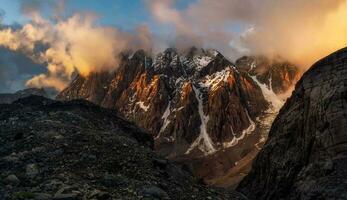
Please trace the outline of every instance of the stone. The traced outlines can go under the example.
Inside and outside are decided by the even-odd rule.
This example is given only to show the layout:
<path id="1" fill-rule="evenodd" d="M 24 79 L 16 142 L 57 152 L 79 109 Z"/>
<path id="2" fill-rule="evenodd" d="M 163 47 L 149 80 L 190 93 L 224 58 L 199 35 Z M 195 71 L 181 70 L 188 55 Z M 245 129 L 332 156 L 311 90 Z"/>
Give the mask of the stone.
<path id="1" fill-rule="evenodd" d="M 20 181 L 17 177 L 16 175 L 12 174 L 10 175 L 9 175 L 2 181 L 6 184 L 14 185 L 18 185 L 20 182 Z"/>
<path id="2" fill-rule="evenodd" d="M 31 178 L 32 178 L 38 175 L 39 174 L 39 170 L 37 165 L 35 164 L 30 164 L 26 165 L 26 175 Z"/>
<path id="3" fill-rule="evenodd" d="M 144 188 L 142 192 L 144 197 L 150 198 L 165 199 L 170 199 L 170 198 L 166 192 L 160 188 L 155 186 L 152 186 Z"/>
<path id="4" fill-rule="evenodd" d="M 53 200 L 75 200 L 77 199 L 77 195 L 75 194 L 56 194 L 55 196 L 54 194 Z"/>
<path id="5" fill-rule="evenodd" d="M 126 181 L 124 177 L 120 176 L 116 176 L 112 174 L 106 173 L 105 172 L 102 182 L 102 184 L 106 186 L 111 187 L 120 186 L 126 184 Z"/>
<path id="6" fill-rule="evenodd" d="M 98 190 L 94 190 L 90 196 L 91 199 L 103 200 L 107 200 L 111 198 L 111 195 L 109 193 Z"/>
<path id="7" fill-rule="evenodd" d="M 154 159 L 154 165 L 160 168 L 164 168 L 168 165 L 168 161 L 163 159 Z"/>
<path id="8" fill-rule="evenodd" d="M 11 154 L 11 155 L 4 157 L 4 161 L 5 160 L 8 162 L 16 163 L 21 161 L 20 160 L 15 154 Z"/>
<path id="9" fill-rule="evenodd" d="M 48 200 L 52 199 L 52 195 L 51 194 L 43 193 L 35 193 L 35 199 L 38 200 Z"/>
<path id="10" fill-rule="evenodd" d="M 55 179 L 51 180 L 48 180 L 45 182 L 43 187 L 45 187 L 43 188 L 50 191 L 54 191 L 58 189 L 56 188 L 60 188 L 63 184 L 60 180 L 56 180 Z"/>

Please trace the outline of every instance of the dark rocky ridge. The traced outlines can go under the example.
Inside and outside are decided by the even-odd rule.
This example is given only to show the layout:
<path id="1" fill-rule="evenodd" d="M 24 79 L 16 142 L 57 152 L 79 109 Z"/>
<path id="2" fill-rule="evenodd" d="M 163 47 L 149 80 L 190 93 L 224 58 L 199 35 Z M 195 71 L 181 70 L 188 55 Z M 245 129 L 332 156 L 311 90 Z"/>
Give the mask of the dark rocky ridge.
<path id="1" fill-rule="evenodd" d="M 48 95 L 44 89 L 33 88 L 29 88 L 27 89 L 21 90 L 14 93 L 0 94 L 0 104 L 9 104 L 21 98 L 24 98 L 33 95 L 35 95 L 39 96 L 48 97 Z"/>
<path id="2" fill-rule="evenodd" d="M 271 129 L 268 140 L 256 159 L 250 173 L 237 188 L 252 199 L 347 199 L 347 131 L 347 48 L 336 52 L 314 64 L 312 68 L 306 72 L 296 86 L 294 93 L 286 103 L 275 120 Z"/>
<path id="3" fill-rule="evenodd" d="M 261 131 L 254 131 L 259 129 L 258 117 L 262 117 L 271 106 L 271 102 L 263 94 L 263 90 L 250 72 L 241 66 L 235 65 L 217 51 L 193 48 L 186 52 L 178 52 L 174 49 L 168 49 L 154 57 L 141 50 L 137 51 L 132 55 L 122 54 L 119 68 L 114 74 L 102 73 L 92 74 L 88 77 L 79 76 L 63 91 L 56 97 L 61 100 L 86 99 L 104 107 L 115 109 L 127 119 L 147 130 L 155 139 L 155 148 L 157 152 L 169 159 L 189 163 L 196 175 L 207 179 L 219 176 L 234 166 L 236 162 L 246 156 L 248 152 L 252 152 L 262 145 L 263 137 Z M 280 71 L 286 73 L 287 68 L 293 67 L 283 63 Z M 268 66 L 258 65 L 265 71 L 271 71 L 273 66 Z M 230 151 L 239 145 L 243 147 L 242 151 Z M 270 78 L 277 73 L 267 73 L 266 78 Z M 271 83 L 267 80 L 262 87 L 266 87 Z M 275 82 L 282 85 L 281 80 L 279 79 Z M 217 167 L 214 163 L 224 163 Z M 253 64 L 253 60 L 247 64 Z"/>
<path id="4" fill-rule="evenodd" d="M 131 123 L 117 116 L 116 111 L 101 108 L 85 101 L 58 102 L 37 96 L 31 96 L 8 105 L 0 104 L 0 199 L 54 199 L 58 200 L 69 199 L 187 199 L 242 199 L 238 193 L 208 188 L 181 167 L 174 164 L 160 157 L 153 152 L 153 140 L 148 134 Z"/>

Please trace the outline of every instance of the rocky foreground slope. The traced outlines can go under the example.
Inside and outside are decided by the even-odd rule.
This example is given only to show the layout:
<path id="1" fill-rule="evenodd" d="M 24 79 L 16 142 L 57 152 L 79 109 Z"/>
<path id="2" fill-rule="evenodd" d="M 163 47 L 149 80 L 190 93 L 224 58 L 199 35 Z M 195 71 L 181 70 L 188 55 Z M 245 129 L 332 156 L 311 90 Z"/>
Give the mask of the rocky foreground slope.
<path id="1" fill-rule="evenodd" d="M 234 64 L 217 51 L 192 48 L 185 52 L 180 52 L 175 49 L 168 49 L 154 56 L 140 50 L 133 53 L 123 53 L 119 68 L 115 73 L 94 73 L 87 77 L 79 76 L 63 91 L 58 96 L 59 100 L 85 99 L 107 108 L 115 109 L 127 119 L 147 130 L 155 139 L 155 151 L 169 159 L 187 163 L 196 175 L 203 178 L 210 183 L 220 185 L 218 180 L 212 180 L 229 174 L 229 170 L 237 165 L 242 158 L 249 164 L 265 140 L 263 132 L 268 132 L 259 127 L 267 111 L 272 108 L 278 109 L 284 104 L 279 96 L 289 90 L 296 81 L 299 73 L 294 66 L 286 62 L 271 62 L 265 58 L 249 57 L 242 58 Z M 241 174 L 238 170 L 236 174 Z M 244 172 L 248 170 L 240 170 Z"/>
<path id="2" fill-rule="evenodd" d="M 238 189 L 252 199 L 347 199 L 347 117 L 347 47 L 319 61 L 308 71 L 304 75 L 297 85 L 294 93 L 281 110 L 270 131 L 268 140 L 257 158 L 249 175 L 243 180 Z"/>
<path id="3" fill-rule="evenodd" d="M 0 199 L 49 199 L 62 200 L 85 199 L 243 199 L 237 194 L 208 188 L 181 167 L 174 164 L 156 155 L 152 149 L 154 143 L 150 135 L 132 124 L 117 116 L 116 111 L 101 108 L 85 101 L 59 102 L 36 96 L 32 96 L 17 101 L 12 104 L 0 104 Z"/>

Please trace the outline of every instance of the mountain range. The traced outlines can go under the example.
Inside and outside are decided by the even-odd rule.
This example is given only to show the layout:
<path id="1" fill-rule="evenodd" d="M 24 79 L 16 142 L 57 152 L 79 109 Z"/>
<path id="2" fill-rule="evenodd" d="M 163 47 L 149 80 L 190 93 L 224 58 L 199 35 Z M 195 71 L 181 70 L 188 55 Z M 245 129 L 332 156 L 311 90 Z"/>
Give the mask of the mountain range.
<path id="1" fill-rule="evenodd" d="M 164 51 L 153 56 L 142 50 L 122 54 L 119 68 L 113 73 L 108 72 L 91 74 L 87 77 L 77 76 L 68 87 L 59 94 L 57 100 L 85 99 L 103 107 L 117 110 L 124 118 L 147 130 L 155 140 L 155 149 L 157 153 L 171 160 L 185 163 L 198 176 L 213 184 L 220 185 L 219 180 L 230 173 L 230 169 L 243 162 L 248 166 L 265 141 L 267 130 L 276 113 L 283 104 L 287 94 L 290 93 L 300 75 L 298 68 L 291 63 L 280 60 L 270 60 L 264 57 L 243 57 L 233 63 L 216 50 L 209 50 L 194 48 L 181 52 L 170 47 Z M 241 177 L 234 177 L 228 185 L 234 185 Z"/>

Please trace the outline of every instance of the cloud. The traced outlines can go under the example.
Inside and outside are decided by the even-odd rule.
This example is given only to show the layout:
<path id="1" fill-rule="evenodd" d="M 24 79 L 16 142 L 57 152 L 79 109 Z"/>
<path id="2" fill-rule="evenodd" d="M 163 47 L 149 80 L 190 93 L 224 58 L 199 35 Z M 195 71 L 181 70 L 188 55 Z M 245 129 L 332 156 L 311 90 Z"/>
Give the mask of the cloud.
<path id="1" fill-rule="evenodd" d="M 230 0 L 201 0 L 191 4 L 186 9 L 178 10 L 175 6 L 175 0 L 149 0 L 149 8 L 154 18 L 160 23 L 169 24 L 174 26 L 177 33 L 177 37 L 184 38 L 189 41 L 195 41 L 196 38 L 202 46 L 209 46 L 215 48 L 219 48 L 234 58 L 244 53 L 257 54 L 262 54 L 270 56 L 281 56 L 306 68 L 318 59 L 334 51 L 347 45 L 347 0 L 341 0 Z"/>
<path id="2" fill-rule="evenodd" d="M 118 65 L 118 56 L 122 51 L 132 48 L 149 48 L 151 41 L 149 30 L 143 26 L 139 27 L 136 34 L 132 34 L 120 31 L 113 27 L 102 26 L 95 24 L 96 16 L 92 14 L 85 14 L 83 15 L 77 14 L 65 20 L 61 20 L 56 23 L 45 20 L 38 14 L 34 12 L 31 22 L 24 25 L 21 29 L 15 30 L 11 28 L 7 28 L 0 31 L 0 45 L 15 51 L 23 52 L 36 62 L 41 63 L 45 63 L 47 67 L 47 73 L 37 75 L 27 82 L 27 86 L 32 87 L 45 87 L 54 88 L 59 91 L 65 88 L 76 72 L 84 76 L 88 76 L 91 72 L 110 71 L 115 70 Z M 38 43 L 47 47 L 45 48 L 37 49 Z"/>
<path id="3" fill-rule="evenodd" d="M 180 49 L 188 48 L 192 46 L 208 47 L 215 48 L 226 53 L 231 54 L 235 52 L 235 49 L 229 45 L 230 39 L 233 38 L 233 33 L 219 29 L 211 24 L 208 24 L 210 20 L 200 14 L 195 16 L 195 14 L 191 6 L 189 9 L 181 11 L 175 8 L 175 0 L 149 0 L 149 8 L 153 16 L 159 23 L 173 25 L 176 32 L 176 36 L 173 42 L 176 47 Z M 173 41 L 168 41 L 169 45 Z"/>

